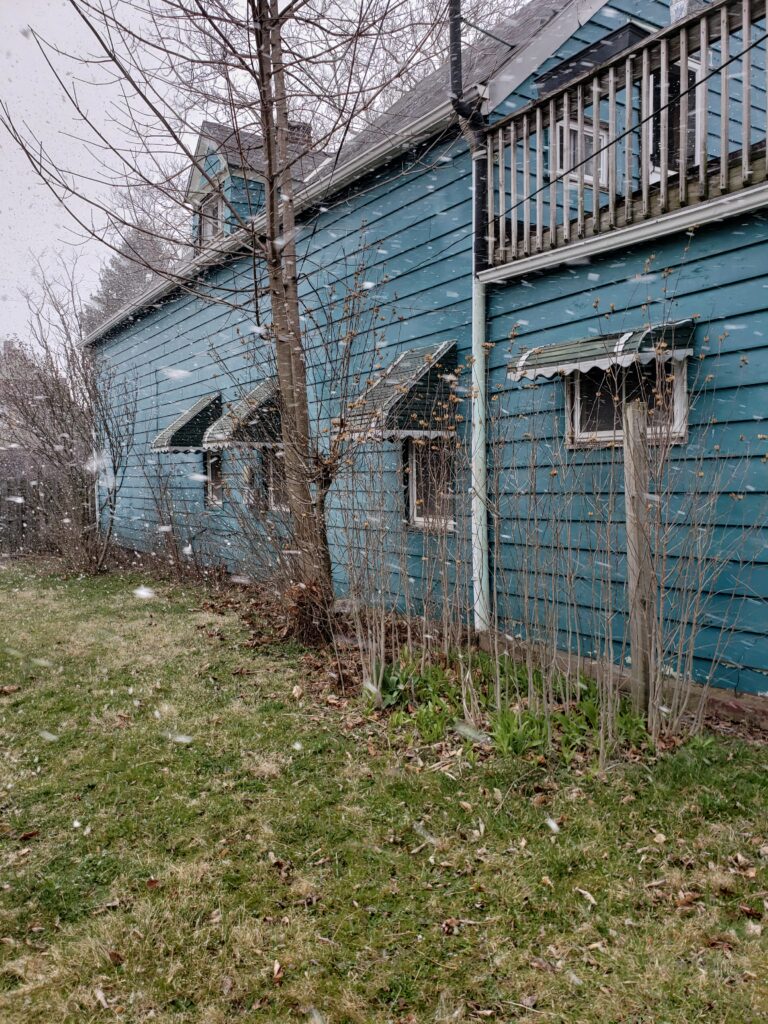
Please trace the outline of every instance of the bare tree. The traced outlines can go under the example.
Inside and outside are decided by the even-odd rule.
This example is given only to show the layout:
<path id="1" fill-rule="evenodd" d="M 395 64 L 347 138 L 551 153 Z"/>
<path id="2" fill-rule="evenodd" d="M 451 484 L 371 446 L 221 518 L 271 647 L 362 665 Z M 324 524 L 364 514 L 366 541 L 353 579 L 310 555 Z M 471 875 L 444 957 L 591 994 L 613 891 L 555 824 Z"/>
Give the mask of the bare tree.
<path id="1" fill-rule="evenodd" d="M 174 246 L 154 229 L 153 225 L 142 215 L 137 222 L 120 230 L 114 239 L 114 249 L 101 270 L 97 287 L 82 311 L 82 330 L 87 334 L 91 333 L 110 317 L 138 297 L 178 262 L 178 246 Z"/>
<path id="2" fill-rule="evenodd" d="M 82 309 L 75 266 L 61 262 L 57 276 L 38 269 L 36 289 L 26 294 L 29 312 L 29 336 L 9 349 L 0 383 L 0 395 L 6 440 L 24 451 L 38 469 L 36 511 L 44 520 L 44 533 L 48 549 L 63 554 L 70 563 L 97 571 L 104 566 L 112 544 L 118 499 L 133 446 L 136 409 L 136 391 L 81 345 Z"/>
<path id="3" fill-rule="evenodd" d="M 195 279 L 163 264 L 168 246 L 183 241 L 170 235 L 173 217 L 166 218 L 161 228 L 105 203 L 101 186 L 157 195 L 162 206 L 183 208 L 185 169 L 195 159 L 189 137 L 202 109 L 230 128 L 234 147 L 246 150 L 254 132 L 259 135 L 265 203 L 263 222 L 257 226 L 224 196 L 227 213 L 252 259 L 252 284 L 204 298 L 247 313 L 264 310 L 264 279 L 268 298 L 268 332 L 274 344 L 288 504 L 295 544 L 294 577 L 316 609 L 329 609 L 332 599 L 331 565 L 324 504 L 339 461 L 315 428 L 307 379 L 308 340 L 300 295 L 300 270 L 296 236 L 296 185 L 323 162 L 326 149 L 343 144 L 350 129 L 371 118 L 385 98 L 429 71 L 444 42 L 444 18 L 438 9 L 425 11 L 409 0 L 360 0 L 352 6 L 322 0 L 297 0 L 281 7 L 276 0 L 209 0 L 149 0 L 128 4 L 112 0 L 69 0 L 93 39 L 101 72 L 122 96 L 113 122 L 119 129 L 111 139 L 89 114 L 80 94 L 55 66 L 64 57 L 38 38 L 60 86 L 88 134 L 97 165 L 89 182 L 79 179 L 56 164 L 41 141 L 15 122 L 11 111 L 2 106 L 0 120 L 23 148 L 37 174 L 67 208 L 87 235 L 104 239 L 116 254 L 103 279 L 105 291 L 96 298 L 91 321 L 106 314 L 129 283 L 120 272 L 126 258 L 136 263 L 138 277 L 162 274 L 184 289 L 204 293 Z M 296 137 L 296 119 L 313 121 L 314 139 Z M 215 184 L 202 165 L 197 170 L 212 188 Z"/>

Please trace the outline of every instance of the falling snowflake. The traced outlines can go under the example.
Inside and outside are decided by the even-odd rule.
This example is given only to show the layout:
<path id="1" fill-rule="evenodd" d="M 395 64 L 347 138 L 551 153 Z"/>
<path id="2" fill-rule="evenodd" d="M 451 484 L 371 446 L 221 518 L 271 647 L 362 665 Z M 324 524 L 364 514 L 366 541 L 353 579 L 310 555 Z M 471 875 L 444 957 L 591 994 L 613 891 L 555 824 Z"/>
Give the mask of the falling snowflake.
<path id="1" fill-rule="evenodd" d="M 177 367 L 160 367 L 160 372 L 167 378 L 171 380 L 178 380 L 190 376 L 192 371 Z"/>

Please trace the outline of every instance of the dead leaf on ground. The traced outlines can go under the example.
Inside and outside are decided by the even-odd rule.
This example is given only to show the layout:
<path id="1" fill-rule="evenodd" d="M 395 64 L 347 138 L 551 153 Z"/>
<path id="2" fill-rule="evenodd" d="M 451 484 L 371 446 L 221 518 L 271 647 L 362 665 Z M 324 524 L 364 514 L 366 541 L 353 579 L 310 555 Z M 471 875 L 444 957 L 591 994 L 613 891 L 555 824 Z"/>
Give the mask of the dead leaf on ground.
<path id="1" fill-rule="evenodd" d="M 529 962 L 531 967 L 542 972 L 554 973 L 556 969 L 554 964 L 552 962 L 540 957 L 533 957 Z"/>
<path id="2" fill-rule="evenodd" d="M 700 892 L 691 891 L 689 892 L 680 892 L 678 896 L 675 900 L 675 905 L 678 909 L 690 907 L 703 897 Z"/>
<path id="3" fill-rule="evenodd" d="M 575 887 L 575 891 L 581 895 L 590 905 L 595 906 L 597 905 L 597 902 L 593 895 L 588 891 L 579 887 Z"/>
<path id="4" fill-rule="evenodd" d="M 273 851 L 268 851 L 268 859 L 271 865 L 279 874 L 281 881 L 286 882 L 290 881 L 290 878 L 293 871 L 293 865 L 291 861 L 287 859 L 278 858 Z"/>
<path id="5" fill-rule="evenodd" d="M 739 912 L 746 917 L 758 920 L 762 919 L 763 915 L 762 911 L 754 908 L 746 904 L 739 904 Z"/>

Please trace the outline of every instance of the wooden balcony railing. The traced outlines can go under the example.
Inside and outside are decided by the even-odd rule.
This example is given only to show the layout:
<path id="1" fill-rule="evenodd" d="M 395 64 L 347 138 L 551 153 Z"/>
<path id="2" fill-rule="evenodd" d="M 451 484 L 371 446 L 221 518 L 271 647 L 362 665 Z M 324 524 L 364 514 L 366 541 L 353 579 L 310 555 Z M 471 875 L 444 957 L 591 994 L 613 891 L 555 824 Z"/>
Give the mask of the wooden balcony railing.
<path id="1" fill-rule="evenodd" d="M 488 128 L 488 263 L 496 266 L 569 245 L 572 241 L 604 233 L 766 181 L 766 0 L 722 0 L 657 33 Z"/>

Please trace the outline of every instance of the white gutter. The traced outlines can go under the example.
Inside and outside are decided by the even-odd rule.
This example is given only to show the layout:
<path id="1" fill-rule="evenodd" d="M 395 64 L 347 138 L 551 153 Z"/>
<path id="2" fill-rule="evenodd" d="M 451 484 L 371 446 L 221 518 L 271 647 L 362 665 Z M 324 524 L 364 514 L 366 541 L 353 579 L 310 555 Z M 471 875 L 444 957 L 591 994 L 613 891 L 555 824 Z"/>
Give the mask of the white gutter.
<path id="1" fill-rule="evenodd" d="M 304 189 L 296 195 L 295 206 L 297 214 L 323 200 L 418 142 L 450 126 L 456 119 L 451 102 L 447 101 L 411 123 L 402 131 L 393 130 L 394 140 L 390 138 L 369 147 L 348 162 L 333 170 L 328 176 L 313 178 L 332 166 L 332 157 L 309 177 Z M 178 288 L 187 284 L 204 270 L 216 265 L 225 257 L 246 246 L 253 235 L 266 227 L 266 216 L 254 218 L 250 230 L 240 229 L 200 253 L 174 273 L 148 289 L 108 319 L 84 339 L 84 345 L 91 345 L 132 315 L 157 302 Z M 468 90 L 470 99 L 478 95 L 477 87 Z"/>
<path id="2" fill-rule="evenodd" d="M 471 515 L 474 627 L 478 633 L 486 633 L 490 627 L 490 589 L 487 496 L 487 360 L 486 337 L 486 285 L 477 274 L 478 212 L 477 194 L 482 183 L 479 179 L 479 171 L 485 166 L 486 152 L 483 148 L 473 153 L 472 284 L 471 314 L 472 350 L 471 386 L 472 419 L 471 442 Z"/>
<path id="3" fill-rule="evenodd" d="M 571 242 L 559 248 L 549 250 L 483 271 L 478 275 L 483 283 L 497 283 L 528 275 L 532 273 L 573 262 L 582 263 L 585 259 L 634 244 L 653 242 L 663 237 L 762 209 L 768 206 L 768 182 L 736 192 L 639 222 L 635 224 Z"/>
<path id="4" fill-rule="evenodd" d="M 309 175 L 304 188 L 296 197 L 296 213 L 319 202 L 411 146 L 454 123 L 456 118 L 452 101 L 448 99 L 411 123 L 403 115 L 404 129 L 389 128 L 391 137 L 369 147 L 326 177 L 320 178 L 325 169 L 333 166 L 331 158 Z M 524 80 L 608 0 L 574 0 L 549 22 L 520 50 L 514 52 L 485 85 L 477 84 L 467 88 L 464 98 L 469 101 L 482 98 L 485 111 L 491 111 Z M 153 286 L 107 320 L 83 340 L 85 345 L 93 344 L 130 316 L 163 298 L 176 289 L 182 287 L 203 270 L 216 264 L 222 257 L 235 252 L 247 243 L 253 230 L 257 232 L 265 226 L 265 217 L 254 220 L 251 231 L 240 229 L 212 249 L 200 254 L 182 267 L 177 274 Z"/>

